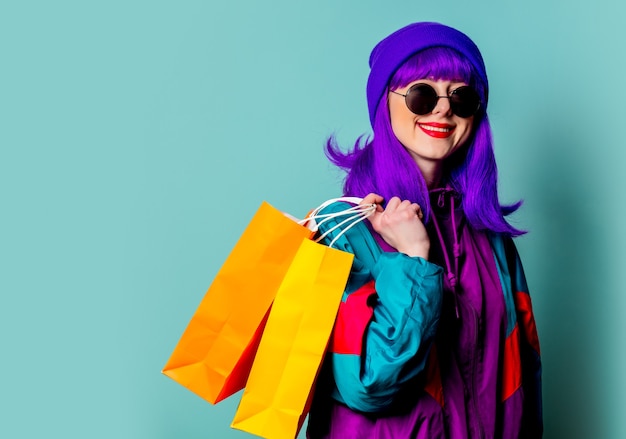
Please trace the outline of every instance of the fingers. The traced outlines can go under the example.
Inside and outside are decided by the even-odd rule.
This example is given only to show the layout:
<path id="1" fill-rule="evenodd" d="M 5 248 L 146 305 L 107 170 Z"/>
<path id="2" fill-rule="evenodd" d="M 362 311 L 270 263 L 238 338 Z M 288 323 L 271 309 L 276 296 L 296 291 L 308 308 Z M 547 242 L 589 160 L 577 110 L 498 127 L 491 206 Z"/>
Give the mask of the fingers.
<path id="1" fill-rule="evenodd" d="M 420 220 L 423 219 L 423 213 L 421 208 L 418 203 L 413 203 L 408 200 L 401 200 L 397 197 L 392 197 L 386 205 L 385 212 L 390 214 L 394 212 L 406 212 L 410 216 L 416 215 Z"/>
<path id="2" fill-rule="evenodd" d="M 412 256 L 419 256 L 427 259 L 430 246 L 430 242 L 426 228 L 422 221 L 423 215 L 422 209 L 419 205 L 408 200 L 402 200 L 397 197 L 393 197 L 387 201 L 385 208 L 382 212 L 378 211 L 368 218 L 374 230 L 381 235 L 385 242 L 400 252 Z"/>
<path id="3" fill-rule="evenodd" d="M 374 204 L 378 205 L 377 206 L 376 212 L 381 212 L 384 210 L 382 206 L 384 199 L 383 197 L 379 195 L 374 193 L 371 193 L 364 197 L 360 204 L 362 205 L 365 204 Z"/>
<path id="4" fill-rule="evenodd" d="M 403 203 L 402 202 L 399 197 L 392 197 L 387 203 L 385 210 L 391 212 L 398 210 L 399 206 Z"/>
<path id="5" fill-rule="evenodd" d="M 413 203 L 412 202 L 411 207 L 415 212 L 418 218 L 421 220 L 423 219 L 423 213 L 421 208 L 417 203 Z"/>
<path id="6" fill-rule="evenodd" d="M 391 197 L 384 209 L 382 205 L 384 198 L 376 193 L 371 193 L 364 197 L 360 204 L 376 204 L 377 206 L 376 212 L 380 214 L 384 212 L 390 214 L 396 212 L 405 212 L 416 215 L 421 221 L 423 218 L 423 213 L 421 208 L 417 203 L 413 203 L 408 200 L 402 200 L 398 197 Z"/>

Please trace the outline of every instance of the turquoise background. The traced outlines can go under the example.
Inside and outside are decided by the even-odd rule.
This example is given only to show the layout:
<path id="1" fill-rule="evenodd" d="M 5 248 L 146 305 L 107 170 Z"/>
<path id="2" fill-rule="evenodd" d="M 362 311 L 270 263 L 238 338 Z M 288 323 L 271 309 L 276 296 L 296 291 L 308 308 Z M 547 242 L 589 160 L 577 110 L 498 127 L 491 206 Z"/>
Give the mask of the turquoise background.
<path id="1" fill-rule="evenodd" d="M 159 373 L 219 267 L 262 199 L 297 216 L 339 192 L 341 176 L 327 164 L 321 149 L 326 136 L 334 132 L 345 145 L 369 130 L 364 91 L 369 51 L 379 39 L 411 21 L 436 20 L 462 29 L 476 41 L 485 57 L 491 84 L 490 112 L 496 144 L 503 202 L 525 198 L 525 206 L 512 220 L 532 232 L 518 241 L 531 289 L 543 346 L 546 438 L 626 438 L 624 251 L 625 117 L 624 5 L 618 1 L 509 0 L 425 2 L 415 1 L 139 1 L 58 1 L 3 2 L 0 8 L 0 189 L 1 193 L 0 294 L 0 436 L 4 438 L 241 438 L 250 436 L 229 428 L 237 397 L 213 407 Z"/>

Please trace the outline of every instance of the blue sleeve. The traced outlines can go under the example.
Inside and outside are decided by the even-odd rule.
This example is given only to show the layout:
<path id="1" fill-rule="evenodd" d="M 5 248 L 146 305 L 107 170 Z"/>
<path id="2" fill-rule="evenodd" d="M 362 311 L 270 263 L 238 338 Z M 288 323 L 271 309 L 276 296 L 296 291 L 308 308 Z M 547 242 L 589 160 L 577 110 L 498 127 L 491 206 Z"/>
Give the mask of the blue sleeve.
<path id="1" fill-rule="evenodd" d="M 350 294 L 367 282 L 374 281 L 375 294 L 369 302 L 373 309 L 367 326 L 356 321 L 335 329 L 334 338 L 351 337 L 360 337 L 361 352 L 332 352 L 333 373 L 336 386 L 336 398 L 355 410 L 366 412 L 382 411 L 394 403 L 394 398 L 407 383 L 417 377 L 424 369 L 428 352 L 436 331 L 441 309 L 443 290 L 443 269 L 425 259 L 398 253 L 383 253 L 365 224 L 361 223 L 347 231 L 334 246 L 354 254 L 356 258 L 342 306 L 350 307 Z M 325 209 L 324 213 L 341 210 L 348 206 L 342 203 L 336 203 Z M 323 224 L 320 231 L 324 232 L 338 223 L 333 220 Z M 362 314 L 347 312 L 355 319 L 364 318 Z M 353 327 L 364 327 L 364 333 L 354 333 Z M 330 242 L 336 235 L 336 230 L 326 238 L 325 242 Z"/>

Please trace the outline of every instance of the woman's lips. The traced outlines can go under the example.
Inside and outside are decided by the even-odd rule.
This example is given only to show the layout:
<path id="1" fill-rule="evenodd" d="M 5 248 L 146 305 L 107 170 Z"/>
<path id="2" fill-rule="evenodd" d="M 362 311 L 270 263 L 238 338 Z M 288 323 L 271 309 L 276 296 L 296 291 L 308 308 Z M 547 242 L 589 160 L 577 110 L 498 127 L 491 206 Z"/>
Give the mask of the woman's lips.
<path id="1" fill-rule="evenodd" d="M 419 128 L 425 133 L 431 137 L 440 138 L 446 138 L 450 136 L 453 132 L 455 127 L 449 124 L 437 123 L 418 123 Z"/>

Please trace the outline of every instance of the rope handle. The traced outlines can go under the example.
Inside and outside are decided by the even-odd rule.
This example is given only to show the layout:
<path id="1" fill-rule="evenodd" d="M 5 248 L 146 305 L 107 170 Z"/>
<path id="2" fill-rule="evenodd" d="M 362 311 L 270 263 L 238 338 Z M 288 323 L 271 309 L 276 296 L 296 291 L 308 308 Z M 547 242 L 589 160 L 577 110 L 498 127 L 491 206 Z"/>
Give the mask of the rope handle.
<path id="1" fill-rule="evenodd" d="M 336 241 L 351 228 L 368 217 L 376 211 L 376 204 L 369 204 L 361 205 L 362 198 L 352 197 L 340 197 L 327 200 L 319 206 L 311 211 L 304 220 L 297 221 L 298 224 L 305 225 L 315 233 L 321 225 L 330 220 L 342 217 L 346 217 L 317 238 L 314 242 L 319 242 L 335 230 L 342 227 L 347 224 L 333 239 L 328 246 L 332 248 Z M 333 203 L 342 201 L 357 204 L 341 211 L 325 214 L 319 214 L 323 209 Z"/>

